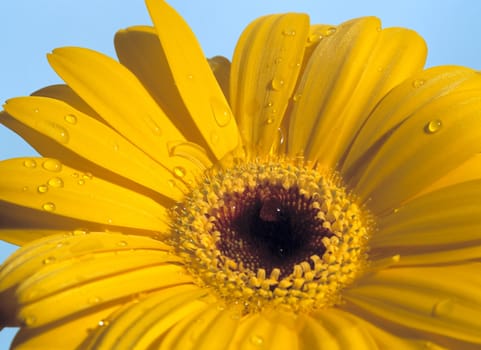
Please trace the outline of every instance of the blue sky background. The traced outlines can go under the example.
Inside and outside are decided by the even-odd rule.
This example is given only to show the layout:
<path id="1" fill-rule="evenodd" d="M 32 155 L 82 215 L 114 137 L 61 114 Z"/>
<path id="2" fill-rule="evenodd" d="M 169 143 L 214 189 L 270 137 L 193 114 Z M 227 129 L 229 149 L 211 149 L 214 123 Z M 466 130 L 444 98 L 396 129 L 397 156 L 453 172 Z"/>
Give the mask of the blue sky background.
<path id="1" fill-rule="evenodd" d="M 194 30 L 207 56 L 221 54 L 230 58 L 237 39 L 243 28 L 254 18 L 268 13 L 291 12 L 306 12 L 310 14 L 312 23 L 337 24 L 350 18 L 374 14 L 382 19 L 384 27 L 395 26 L 407 27 L 418 31 L 428 43 L 429 51 L 427 66 L 446 64 L 464 65 L 481 70 L 481 47 L 479 19 L 481 12 L 481 1 L 467 0 L 441 0 L 365 1 L 349 0 L 344 1 L 306 0 L 242 0 L 236 1 L 204 0 L 170 0 L 170 4 L 180 12 Z M 10 97 L 27 95 L 41 87 L 61 82 L 48 65 L 45 54 L 54 48 L 64 46 L 80 46 L 94 49 L 115 57 L 112 38 L 116 30 L 133 25 L 151 23 L 143 0 L 85 0 L 81 1 L 47 0 L 38 1 L 26 0 L 7 1 L 1 0 L 0 7 L 2 18 L 0 22 L 1 44 L 0 65 L 0 104 Z M 34 151 L 16 135 L 0 125 L 0 160 L 13 157 L 35 155 Z M 7 349 L 13 332 L 6 329 L 0 333 L 0 350 Z M 14 250 L 12 246 L 0 242 L 0 262 Z"/>

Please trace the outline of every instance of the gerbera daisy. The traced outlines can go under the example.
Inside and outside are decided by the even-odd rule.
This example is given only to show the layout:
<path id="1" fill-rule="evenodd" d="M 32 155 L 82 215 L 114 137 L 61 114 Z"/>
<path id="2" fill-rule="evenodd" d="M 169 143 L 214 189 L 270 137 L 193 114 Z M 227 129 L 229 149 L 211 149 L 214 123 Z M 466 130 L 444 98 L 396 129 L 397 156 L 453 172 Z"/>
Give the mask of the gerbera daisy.
<path id="1" fill-rule="evenodd" d="M 0 121 L 26 139 L 43 157 L 9 159 L 0 163 L 0 238 L 22 246 L 0 268 L 0 325 L 21 327 L 12 346 L 21 349 L 235 349 L 239 348 L 352 349 L 478 348 L 481 343 L 480 243 L 481 189 L 480 129 L 481 119 L 481 75 L 469 68 L 446 66 L 423 70 L 426 53 L 424 41 L 413 31 L 400 28 L 381 29 L 380 20 L 371 17 L 355 19 L 336 26 L 310 24 L 307 14 L 269 15 L 253 21 L 241 35 L 231 62 L 221 56 L 206 60 L 190 28 L 170 6 L 160 0 L 146 0 L 155 27 L 139 26 L 117 32 L 115 44 L 120 63 L 92 50 L 73 47 L 55 49 L 48 61 L 67 85 L 48 86 L 27 97 L 9 99 L 0 115 Z"/>

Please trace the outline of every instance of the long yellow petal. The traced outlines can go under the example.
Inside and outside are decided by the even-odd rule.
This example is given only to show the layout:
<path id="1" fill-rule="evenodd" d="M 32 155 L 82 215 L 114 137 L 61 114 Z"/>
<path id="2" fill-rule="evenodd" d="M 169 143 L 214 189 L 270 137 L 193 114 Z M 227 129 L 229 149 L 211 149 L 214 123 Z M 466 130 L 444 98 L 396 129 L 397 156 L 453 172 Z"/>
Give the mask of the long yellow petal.
<path id="1" fill-rule="evenodd" d="M 160 44 L 159 39 L 154 28 L 147 26 L 135 26 L 117 32 L 115 36 L 115 47 L 120 62 L 131 70 L 149 92 L 157 103 L 167 115 L 171 117 L 176 126 L 189 141 L 197 143 L 205 148 L 207 145 L 192 119 L 180 94 L 174 80 L 173 73 L 167 61 L 165 52 Z"/>
<path id="2" fill-rule="evenodd" d="M 168 232 L 168 210 L 151 199 L 135 192 L 95 177 L 89 173 L 83 173 L 62 164 L 57 160 L 48 158 L 17 158 L 0 162 L 0 171 L 2 178 L 0 185 L 0 200 L 40 211 L 47 215 L 53 214 L 102 224 L 106 226 L 121 226 L 133 228 Z"/>
<path id="3" fill-rule="evenodd" d="M 0 231 L 0 239 L 11 244 L 22 246 L 34 240 L 44 237 L 57 234 L 61 232 L 60 230 L 33 229 L 27 230 L 29 229 L 5 229 L 1 228 Z"/>
<path id="4" fill-rule="evenodd" d="M 63 102 L 53 99 L 41 97 L 25 97 L 8 100 L 4 108 L 7 112 L 29 127 L 38 131 L 57 142 L 59 147 L 64 147 L 101 167 L 160 193 L 171 199 L 180 200 L 183 195 L 181 189 L 185 190 L 185 186 L 168 170 L 160 165 L 151 158 L 109 127 L 86 115 Z"/>
<path id="5" fill-rule="evenodd" d="M 184 144 L 189 147 L 189 143 L 153 99 L 134 75 L 128 69 L 112 59 L 94 51 L 86 49 L 70 47 L 55 50 L 48 57 L 50 63 L 55 70 L 68 84 L 75 91 L 105 119 L 108 124 L 151 157 L 167 168 L 175 175 L 183 180 L 194 181 L 194 177 L 209 164 L 202 164 L 202 160 L 206 159 L 205 153 L 202 158 L 196 156 L 199 146 L 192 145 L 188 149 L 193 148 L 194 156 L 187 158 L 177 153 L 178 146 Z"/>
<path id="6" fill-rule="evenodd" d="M 22 328 L 17 334 L 10 348 L 18 350 L 50 349 L 54 350 L 61 349 L 85 349 L 84 345 L 92 334 L 93 330 L 104 325 L 106 317 L 119 307 L 118 305 L 110 306 L 93 310 L 85 315 L 77 315 L 74 317 L 65 319 L 61 322 L 50 324 L 40 328 Z"/>
<path id="7" fill-rule="evenodd" d="M 366 163 L 379 147 L 387 136 L 415 113 L 437 99 L 447 95 L 472 89 L 479 83 L 479 77 L 474 70 L 462 67 L 452 66 L 439 66 L 430 68 L 415 74 L 404 82 L 392 89 L 379 103 L 369 116 L 352 145 L 342 168 L 343 177 L 347 179 L 353 176 L 361 174 Z"/>
<path id="8" fill-rule="evenodd" d="M 237 44 L 232 62 L 230 95 L 232 107 L 238 121 L 241 135 L 244 141 L 244 145 L 251 154 L 267 154 L 272 148 L 276 149 L 280 140 L 279 136 L 281 123 L 291 95 L 296 85 L 297 79 L 304 53 L 305 46 L 309 32 L 309 19 L 307 15 L 301 14 L 286 14 L 284 15 L 273 15 L 260 18 L 250 24 L 244 31 Z"/>
<path id="9" fill-rule="evenodd" d="M 328 167 L 333 168 L 339 166 L 349 146 L 372 109 L 388 91 L 418 70 L 422 68 L 426 54 L 426 48 L 422 39 L 414 32 L 398 28 L 390 28 L 380 31 L 380 21 L 375 18 L 369 17 L 349 21 L 333 29 L 333 33 L 320 41 L 310 58 L 295 94 L 300 96 L 293 105 L 288 141 L 288 153 L 293 157 L 301 153 L 311 160 L 316 160 Z"/>
<path id="10" fill-rule="evenodd" d="M 381 320 L 387 320 L 395 323 L 403 328 L 425 332 L 427 337 L 432 333 L 468 343 L 481 344 L 481 297 L 479 290 L 481 284 L 480 263 L 438 267 L 399 268 L 383 270 L 374 275 L 367 277 L 357 286 L 343 293 L 345 298 L 366 312 L 375 316 Z"/>
<path id="11" fill-rule="evenodd" d="M 108 321 L 109 325 L 96 334 L 89 348 L 96 349 L 150 349 L 154 348 L 158 349 L 160 345 L 154 346 L 156 340 L 171 332 L 171 328 L 186 319 L 198 314 L 199 310 L 203 310 L 206 306 L 205 302 L 199 300 L 202 295 L 205 295 L 206 291 L 197 287 L 189 285 L 168 287 L 167 288 L 149 295 L 132 304 L 128 304 L 110 317 Z"/>
<path id="12" fill-rule="evenodd" d="M 481 215 L 481 180 L 474 180 L 444 188 L 415 199 L 399 207 L 395 210 L 378 219 L 379 230 L 372 238 L 370 244 L 374 249 L 396 248 L 409 247 L 415 247 L 417 252 L 427 251 L 446 250 L 450 247 L 455 248 L 471 246 L 480 239 L 481 225 L 480 219 Z"/>
<path id="13" fill-rule="evenodd" d="M 350 185 L 361 199 L 369 202 L 370 209 L 377 214 L 397 208 L 403 202 L 407 200 L 479 152 L 481 145 L 481 119 L 478 114 L 481 109 L 481 77 L 479 78 L 479 88 L 444 96 L 424 106 L 398 127 L 386 140 L 368 163 L 366 168 L 361 173 L 360 178 L 350 181 Z"/>
<path id="14" fill-rule="evenodd" d="M 146 3 L 174 80 L 180 94 L 191 117 L 211 150 L 219 160 L 239 145 L 238 132 L 235 120 L 222 92 L 192 31 L 176 11 L 162 0 L 147 0 Z"/>

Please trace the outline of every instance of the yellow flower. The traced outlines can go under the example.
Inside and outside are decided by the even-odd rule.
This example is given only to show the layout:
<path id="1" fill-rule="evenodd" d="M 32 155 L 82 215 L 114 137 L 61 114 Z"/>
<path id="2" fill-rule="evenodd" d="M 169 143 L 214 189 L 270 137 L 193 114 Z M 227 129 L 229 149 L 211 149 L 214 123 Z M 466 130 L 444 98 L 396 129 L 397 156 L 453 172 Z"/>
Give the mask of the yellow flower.
<path id="1" fill-rule="evenodd" d="M 304 14 L 271 15 L 257 19 L 242 33 L 231 62 L 221 56 L 206 60 L 190 29 L 174 10 L 162 1 L 146 0 L 155 27 L 137 26 L 116 33 L 115 44 L 120 63 L 99 53 L 81 48 L 60 48 L 48 56 L 50 64 L 67 85 L 48 86 L 29 97 L 11 98 L 0 115 L 0 121 L 26 139 L 43 157 L 10 159 L 0 163 L 0 238 L 22 246 L 0 268 L 0 325 L 21 327 L 13 344 L 20 349 L 230 349 L 245 348 L 298 349 L 405 349 L 430 348 L 477 349 L 481 343 L 481 245 L 481 75 L 470 69 L 452 66 L 423 69 L 426 52 L 424 41 L 413 31 L 400 28 L 381 29 L 378 18 L 353 19 L 338 26 L 312 25 Z"/>

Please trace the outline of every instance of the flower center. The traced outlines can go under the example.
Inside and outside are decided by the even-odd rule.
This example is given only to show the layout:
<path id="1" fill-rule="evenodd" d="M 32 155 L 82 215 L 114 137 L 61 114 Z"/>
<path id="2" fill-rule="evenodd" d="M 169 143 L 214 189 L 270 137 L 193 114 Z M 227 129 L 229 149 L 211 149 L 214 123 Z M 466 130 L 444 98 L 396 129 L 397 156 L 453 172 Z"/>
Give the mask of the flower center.
<path id="1" fill-rule="evenodd" d="M 240 164 L 228 169 L 212 170 L 174 211 L 172 242 L 180 256 L 184 258 L 188 270 L 196 277 L 199 284 L 211 288 L 227 302 L 243 303 L 247 311 L 258 310 L 268 305 L 284 307 L 297 311 L 332 306 L 341 302 L 341 291 L 355 280 L 367 264 L 367 242 L 370 230 L 370 216 L 356 204 L 354 197 L 346 192 L 335 175 L 304 165 L 296 165 L 284 160 Z"/>
<path id="2" fill-rule="evenodd" d="M 264 182 L 253 188 L 247 188 L 241 193 L 229 193 L 224 195 L 224 206 L 211 214 L 215 217 L 214 227 L 220 234 L 217 246 L 221 253 L 235 261 L 242 261 L 245 267 L 253 271 L 263 268 L 267 271 L 271 271 L 275 268 L 280 269 L 280 278 L 285 277 L 292 272 L 293 267 L 313 255 L 323 256 L 326 248 L 321 240 L 325 237 L 329 237 L 334 234 L 322 226 L 322 220 L 317 216 L 320 210 L 312 206 L 314 200 L 301 195 L 299 188 L 295 186 L 287 189 L 281 186 Z"/>

